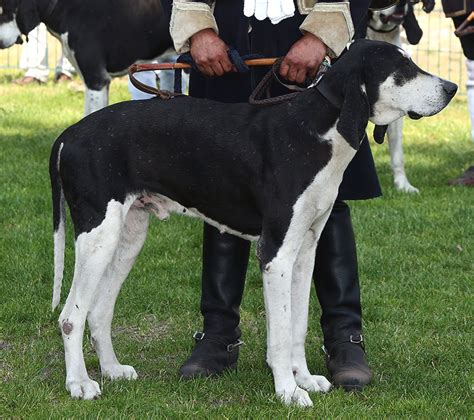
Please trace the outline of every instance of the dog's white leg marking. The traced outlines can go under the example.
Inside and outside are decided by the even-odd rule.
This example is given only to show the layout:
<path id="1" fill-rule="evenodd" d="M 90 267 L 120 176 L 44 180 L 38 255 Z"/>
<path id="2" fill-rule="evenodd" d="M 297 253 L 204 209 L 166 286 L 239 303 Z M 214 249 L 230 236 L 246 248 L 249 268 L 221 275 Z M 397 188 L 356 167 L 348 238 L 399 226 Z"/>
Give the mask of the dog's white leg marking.
<path id="1" fill-rule="evenodd" d="M 307 392 L 297 386 L 292 370 L 291 363 L 291 280 L 295 256 L 290 254 L 275 257 L 265 268 L 263 273 L 264 295 L 267 324 L 267 362 L 273 372 L 276 395 L 286 404 L 295 403 L 300 406 L 312 406 L 312 402 Z"/>
<path id="2" fill-rule="evenodd" d="M 107 106 L 109 97 L 109 84 L 108 84 L 100 90 L 93 90 L 86 87 L 85 92 L 85 113 L 84 111 L 85 116 L 90 114 Z"/>
<path id="3" fill-rule="evenodd" d="M 88 322 L 91 333 L 91 339 L 100 361 L 102 375 L 111 379 L 137 379 L 136 370 L 131 366 L 120 364 L 113 349 L 111 335 L 111 326 L 116 300 L 122 285 L 129 273 L 144 243 L 147 234 L 149 214 L 143 210 L 137 210 L 132 207 L 127 215 L 116 252 L 99 285 L 96 299 L 88 315 Z"/>
<path id="4" fill-rule="evenodd" d="M 276 394 L 286 404 L 294 403 L 300 406 L 313 406 L 308 393 L 297 385 L 293 373 L 291 360 L 292 346 L 292 334 L 291 330 L 292 324 L 291 316 L 292 310 L 292 299 L 291 294 L 293 267 L 305 235 L 312 223 L 308 215 L 304 215 L 297 220 L 302 223 L 293 223 L 293 229 L 291 224 L 284 241 L 277 254 L 263 269 L 263 284 L 266 313 L 267 333 L 267 364 L 271 367 L 273 374 Z"/>
<path id="5" fill-rule="evenodd" d="M 89 378 L 85 366 L 82 347 L 85 322 L 97 289 L 98 284 L 115 253 L 126 214 L 131 203 L 122 204 L 113 200 L 108 205 L 104 220 L 100 225 L 89 232 L 80 234 L 76 239 L 75 248 L 75 267 L 72 287 L 59 319 L 65 350 L 66 374 L 66 387 L 73 398 L 94 399 L 100 395 L 100 389 L 98 383 Z"/>
<path id="6" fill-rule="evenodd" d="M 308 391 L 315 392 L 327 392 L 331 386 L 330 382 L 323 376 L 313 375 L 308 370 L 305 353 L 305 341 L 307 332 L 308 316 L 311 282 L 314 266 L 316 247 L 320 236 L 330 214 L 331 208 L 322 214 L 306 234 L 293 269 L 293 276 L 291 288 L 291 306 L 292 310 L 291 314 L 292 330 L 292 368 L 297 385 Z"/>
<path id="7" fill-rule="evenodd" d="M 394 177 L 394 183 L 397 190 L 410 193 L 419 193 L 418 189 L 411 185 L 406 175 L 404 164 L 404 159 L 402 142 L 403 134 L 403 117 L 391 123 L 388 127 L 387 134 L 391 160 L 391 165 Z"/>

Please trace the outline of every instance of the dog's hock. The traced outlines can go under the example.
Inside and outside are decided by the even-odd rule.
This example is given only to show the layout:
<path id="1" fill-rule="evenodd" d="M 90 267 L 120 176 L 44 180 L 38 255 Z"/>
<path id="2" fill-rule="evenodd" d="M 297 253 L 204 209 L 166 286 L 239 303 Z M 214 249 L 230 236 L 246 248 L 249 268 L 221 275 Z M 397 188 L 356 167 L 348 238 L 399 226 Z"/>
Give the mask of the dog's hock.
<path id="1" fill-rule="evenodd" d="M 73 330 L 73 324 L 67 321 L 64 321 L 62 324 L 62 330 L 65 335 L 70 335 Z"/>

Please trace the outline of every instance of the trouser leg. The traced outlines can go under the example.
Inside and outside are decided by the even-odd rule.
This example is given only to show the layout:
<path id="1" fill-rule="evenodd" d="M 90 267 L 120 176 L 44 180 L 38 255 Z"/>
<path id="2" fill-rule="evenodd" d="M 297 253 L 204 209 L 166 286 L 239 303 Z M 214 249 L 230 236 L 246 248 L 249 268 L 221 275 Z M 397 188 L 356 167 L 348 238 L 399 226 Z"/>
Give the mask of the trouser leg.
<path id="1" fill-rule="evenodd" d="M 335 204 L 318 244 L 316 255 L 314 276 L 317 294 L 322 309 L 321 324 L 326 352 L 328 357 L 327 364 L 335 384 L 348 389 L 358 389 L 370 382 L 372 376 L 366 362 L 364 350 L 362 346 L 362 317 L 356 247 L 349 207 L 342 201 L 338 200 Z"/>

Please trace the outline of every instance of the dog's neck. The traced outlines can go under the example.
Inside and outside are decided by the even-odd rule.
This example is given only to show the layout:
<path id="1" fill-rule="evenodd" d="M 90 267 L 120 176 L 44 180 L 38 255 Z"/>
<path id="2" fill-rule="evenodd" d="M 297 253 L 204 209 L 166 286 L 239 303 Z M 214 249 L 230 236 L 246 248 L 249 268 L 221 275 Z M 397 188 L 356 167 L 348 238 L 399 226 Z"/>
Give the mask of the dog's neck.
<path id="1" fill-rule="evenodd" d="M 59 9 L 58 4 L 61 0 L 43 0 L 27 1 L 23 0 L 20 4 L 21 11 L 18 15 L 22 18 L 18 22 L 21 31 L 23 35 L 28 35 L 29 32 L 41 23 L 44 23 L 48 28 L 50 30 L 57 33 L 59 32 L 59 24 L 60 20 L 58 19 Z"/>

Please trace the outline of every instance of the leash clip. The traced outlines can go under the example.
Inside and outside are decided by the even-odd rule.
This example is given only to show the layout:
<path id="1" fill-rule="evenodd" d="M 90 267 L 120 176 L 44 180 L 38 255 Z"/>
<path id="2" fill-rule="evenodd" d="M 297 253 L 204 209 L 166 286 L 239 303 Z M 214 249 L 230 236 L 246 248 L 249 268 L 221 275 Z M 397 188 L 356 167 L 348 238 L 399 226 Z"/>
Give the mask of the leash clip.
<path id="1" fill-rule="evenodd" d="M 321 80 L 325 74 L 331 67 L 331 61 L 330 57 L 326 56 L 325 57 L 319 68 L 317 73 L 313 81 L 308 87 L 309 88 L 316 86 Z"/>

